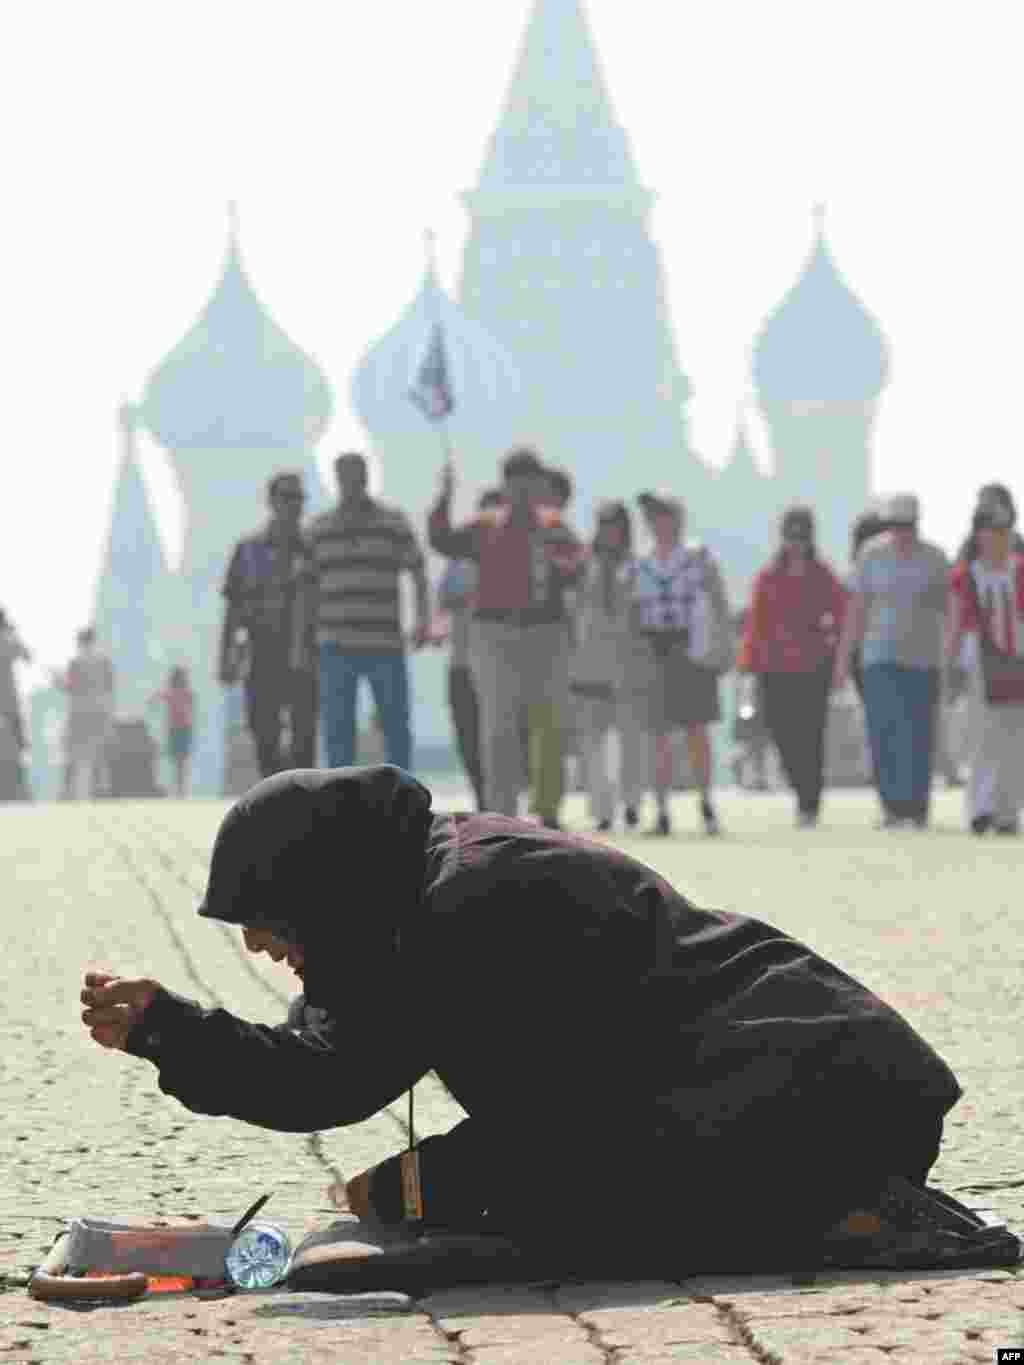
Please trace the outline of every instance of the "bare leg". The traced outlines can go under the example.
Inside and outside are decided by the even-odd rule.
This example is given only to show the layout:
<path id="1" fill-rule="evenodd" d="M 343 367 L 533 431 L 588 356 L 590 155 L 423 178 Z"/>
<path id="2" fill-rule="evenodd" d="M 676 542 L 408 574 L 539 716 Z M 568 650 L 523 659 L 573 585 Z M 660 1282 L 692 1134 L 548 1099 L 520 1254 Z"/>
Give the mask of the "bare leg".
<path id="1" fill-rule="evenodd" d="M 707 797 L 710 791 L 711 781 L 711 752 L 709 736 L 706 727 L 702 724 L 687 726 L 687 749 L 691 770 L 702 797 Z"/>
<path id="2" fill-rule="evenodd" d="M 673 752 L 671 732 L 660 732 L 655 734 L 654 743 L 654 784 L 657 807 L 657 833 L 667 834 L 670 828 L 669 803 L 673 780 Z"/>

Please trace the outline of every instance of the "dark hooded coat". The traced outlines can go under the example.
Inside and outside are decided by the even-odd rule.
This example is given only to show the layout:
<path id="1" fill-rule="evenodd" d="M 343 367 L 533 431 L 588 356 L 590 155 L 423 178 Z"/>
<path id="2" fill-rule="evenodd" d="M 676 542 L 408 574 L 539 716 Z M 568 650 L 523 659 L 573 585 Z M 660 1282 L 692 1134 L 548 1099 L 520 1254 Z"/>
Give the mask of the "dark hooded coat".
<path id="1" fill-rule="evenodd" d="M 305 947 L 307 1003 L 327 1012 L 316 1029 L 259 1026 L 161 991 L 130 1038 L 127 1049 L 158 1064 L 160 1088 L 193 1110 L 287 1131 L 319 1130 L 366 1120 L 432 1070 L 470 1116 L 451 1133 L 422 1144 L 428 1216 L 437 1221 L 556 1236 L 570 1228 L 596 1236 L 611 1214 L 627 1235 L 691 1228 L 721 1264 L 738 1225 L 810 1236 L 843 1214 L 879 1175 L 902 1174 L 922 1183 L 937 1153 L 943 1117 L 961 1093 L 948 1067 L 897 1013 L 851 977 L 778 929 L 738 914 L 696 909 L 648 866 L 597 842 L 497 815 L 433 816 L 427 790 L 396 768 L 288 772 L 260 783 L 229 812 L 216 839 L 202 915 L 238 924 L 266 923 Z M 373 1184 L 379 1212 L 399 1214 L 397 1178 L 389 1162 Z"/>

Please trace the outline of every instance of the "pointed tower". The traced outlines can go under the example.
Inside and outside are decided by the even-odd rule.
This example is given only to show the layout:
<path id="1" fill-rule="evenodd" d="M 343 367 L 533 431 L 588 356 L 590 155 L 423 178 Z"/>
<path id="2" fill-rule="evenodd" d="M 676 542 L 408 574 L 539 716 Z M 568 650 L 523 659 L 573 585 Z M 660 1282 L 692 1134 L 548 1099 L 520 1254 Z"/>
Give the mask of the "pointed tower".
<path id="1" fill-rule="evenodd" d="M 788 502 L 807 502 L 817 509 L 819 542 L 825 555 L 841 565 L 846 563 L 850 524 L 869 499 L 871 483 L 871 443 L 879 399 L 889 378 L 889 351 L 883 332 L 842 278 L 826 242 L 823 209 L 817 208 L 813 247 L 798 281 L 767 320 L 754 346 L 753 369 L 759 405 L 769 428 L 774 451 L 776 512 Z"/>
<path id="2" fill-rule="evenodd" d="M 729 459 L 715 478 L 713 503 L 717 522 L 714 537 L 714 548 L 721 554 L 726 568 L 731 599 L 738 603 L 746 600 L 754 575 L 764 564 L 772 544 L 770 483 L 756 463 L 750 443 L 742 404 L 738 414 L 735 436 Z"/>
<path id="3" fill-rule="evenodd" d="M 121 455 L 112 504 L 107 542 L 96 591 L 93 619 L 101 644 L 110 654 L 114 665 L 116 686 L 115 703 L 119 717 L 142 716 L 148 696 L 161 684 L 167 659 L 163 636 L 168 626 L 169 589 L 170 579 L 162 546 L 135 450 L 136 410 L 128 403 L 119 412 Z"/>
<path id="4" fill-rule="evenodd" d="M 523 436 L 536 441 L 548 459 L 571 469 L 578 486 L 577 516 L 586 525 L 596 499 L 651 484 L 671 486 L 692 501 L 695 516 L 711 476 L 688 449 L 685 407 L 691 390 L 676 357 L 660 257 L 648 230 L 653 195 L 640 184 L 625 131 L 618 125 L 579 0 L 536 0 L 498 129 L 491 140 L 476 189 L 463 197 L 473 222 L 464 255 L 460 300 L 467 313 L 482 322 L 520 361 L 531 402 Z"/>
<path id="5" fill-rule="evenodd" d="M 181 574 L 188 593 L 188 613 L 192 631 L 187 658 L 199 707 L 193 770 L 193 789 L 202 796 L 222 793 L 224 716 L 222 694 L 214 679 L 223 604 L 220 591 L 232 546 L 239 537 L 256 529 L 267 517 L 266 484 L 273 473 L 286 468 L 303 472 L 310 515 L 327 504 L 312 452 L 332 416 L 332 393 L 319 366 L 287 337 L 258 299 L 242 264 L 233 212 L 229 243 L 220 279 L 193 327 L 151 374 L 138 410 L 141 422 L 167 451 L 182 490 L 186 508 L 185 541 Z"/>

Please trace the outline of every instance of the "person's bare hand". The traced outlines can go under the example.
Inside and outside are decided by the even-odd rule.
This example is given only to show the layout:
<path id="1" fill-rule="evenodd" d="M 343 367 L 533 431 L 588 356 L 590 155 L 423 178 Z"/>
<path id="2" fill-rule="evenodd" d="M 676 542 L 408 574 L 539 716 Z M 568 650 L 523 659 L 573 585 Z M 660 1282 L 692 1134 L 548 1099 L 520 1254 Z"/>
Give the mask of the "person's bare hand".
<path id="1" fill-rule="evenodd" d="M 160 986 L 156 981 L 146 978 L 127 979 L 106 972 L 86 972 L 80 999 L 85 1008 L 81 1016 L 94 1041 L 106 1048 L 123 1049 L 128 1036 L 148 1008 Z"/>

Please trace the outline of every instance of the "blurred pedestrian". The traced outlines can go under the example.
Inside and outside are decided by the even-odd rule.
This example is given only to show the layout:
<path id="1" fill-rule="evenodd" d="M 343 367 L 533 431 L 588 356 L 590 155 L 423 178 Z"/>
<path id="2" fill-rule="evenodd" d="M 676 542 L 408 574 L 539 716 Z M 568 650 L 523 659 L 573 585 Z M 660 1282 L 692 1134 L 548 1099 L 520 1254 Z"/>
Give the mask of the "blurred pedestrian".
<path id="1" fill-rule="evenodd" d="M 1024 797 L 1024 553 L 1013 548 L 1017 508 L 1005 487 L 983 489 L 973 516 L 971 533 L 953 573 L 948 656 L 951 663 L 962 665 L 968 676 L 970 775 L 966 793 L 968 822 L 973 833 L 981 835 L 992 829 L 1001 834 L 1018 834 Z"/>
<path id="2" fill-rule="evenodd" d="M 62 793 L 63 800 L 74 799 L 83 792 L 93 798 L 106 794 L 110 785 L 106 750 L 113 732 L 115 677 L 111 660 L 98 649 L 95 629 L 88 627 L 78 632 L 76 639 L 77 650 L 65 673 L 53 675 L 53 683 L 67 694 L 68 707 L 64 738 L 65 760 Z"/>
<path id="3" fill-rule="evenodd" d="M 0 722 L 4 729 L 4 746 L 7 756 L 6 761 L 14 776 L 4 785 L 14 793 L 14 799 L 26 795 L 23 761 L 27 742 L 14 667 L 19 662 L 31 662 L 31 655 L 4 611 L 0 608 Z"/>
<path id="4" fill-rule="evenodd" d="M 471 667 L 470 638 L 479 574 L 478 565 L 471 559 L 450 560 L 438 588 L 438 607 L 448 616 L 449 632 L 448 703 L 461 761 L 472 788 L 477 810 L 485 810 L 485 792 L 481 754 L 479 704 L 477 690 Z M 504 500 L 501 489 L 486 490 L 477 501 L 478 513 L 501 506 Z"/>
<path id="5" fill-rule="evenodd" d="M 577 595 L 579 639 L 570 664 L 570 688 L 585 788 L 588 794 L 590 816 L 599 832 L 612 829 L 619 798 L 624 803 L 627 828 L 636 826 L 638 809 L 650 779 L 650 738 L 625 686 L 625 672 L 630 646 L 629 602 L 620 575 L 632 552 L 632 524 L 627 506 L 621 501 L 603 503 L 598 509 L 597 526 Z M 609 773 L 608 742 L 613 730 L 620 738 L 620 770 L 618 790 Z"/>
<path id="6" fill-rule="evenodd" d="M 301 475 L 290 471 L 275 474 L 268 483 L 269 520 L 262 530 L 236 543 L 222 591 L 227 603 L 221 635 L 219 679 L 227 687 L 244 679 L 247 720 L 254 741 L 260 774 L 265 777 L 289 768 L 312 768 L 315 763 L 317 710 L 317 678 L 314 654 L 315 571 L 309 542 L 300 529 L 305 497 Z M 243 671 L 239 649 L 239 638 L 244 637 L 247 665 Z M 282 742 L 285 725 L 289 736 L 287 746 Z"/>
<path id="7" fill-rule="evenodd" d="M 719 674 L 733 666 L 735 651 L 732 623 L 722 574 L 710 551 L 704 545 L 684 543 L 685 510 L 681 501 L 668 493 L 645 492 L 638 500 L 654 541 L 652 554 L 630 560 L 623 573 L 630 603 L 632 631 L 646 655 L 640 677 L 646 694 L 647 728 L 654 738 L 654 782 L 658 816 L 653 833 L 670 834 L 669 798 L 673 787 L 673 730 L 685 728 L 691 773 L 700 797 L 700 812 L 706 834 L 717 835 L 721 829 L 712 801 L 712 754 L 708 727 L 720 720 Z M 638 690 L 636 673 L 629 688 L 636 698 Z"/>
<path id="8" fill-rule="evenodd" d="M 408 667 L 399 585 L 404 572 L 412 577 L 416 598 L 416 624 L 412 633 L 413 648 L 421 648 L 431 637 L 431 605 L 424 556 L 409 521 L 400 509 L 381 503 L 369 495 L 367 462 L 362 454 L 351 452 L 340 455 L 334 464 L 339 494 L 337 506 L 314 521 L 310 533 L 318 586 L 317 632 L 319 643 L 322 722 L 329 768 L 352 766 L 356 757 L 356 725 L 359 682 L 366 679 L 382 722 L 388 761 L 405 770 L 412 768 L 412 740 Z"/>
<path id="9" fill-rule="evenodd" d="M 175 775 L 175 792 L 179 800 L 187 796 L 190 757 L 192 752 L 194 723 L 194 695 L 190 685 L 188 671 L 182 666 L 177 666 L 170 671 L 165 687 L 154 694 L 149 701 L 162 703 L 166 709 L 167 731 L 167 753 L 173 764 Z"/>
<path id="10" fill-rule="evenodd" d="M 846 592 L 829 566 L 816 554 L 814 512 L 807 506 L 793 506 L 784 513 L 781 525 L 782 546 L 768 567 L 757 576 L 739 656 L 740 670 L 757 675 L 765 722 L 797 800 L 797 824 L 805 829 L 818 822 L 824 781 L 825 737 L 836 650 L 845 610 Z"/>
<path id="11" fill-rule="evenodd" d="M 444 470 L 440 495 L 429 517 L 429 543 L 436 552 L 458 559 L 469 558 L 479 565 L 479 582 L 471 636 L 471 663 L 479 697 L 483 769 L 488 809 L 516 816 L 521 789 L 530 785 L 537 814 L 545 825 L 557 828 L 564 788 L 563 733 L 567 710 L 570 648 L 564 591 L 578 580 L 582 564 L 582 546 L 551 504 L 548 472 L 535 452 L 521 448 L 508 454 L 502 465 L 504 504 L 487 510 L 459 528 L 453 528 L 450 520 L 454 478 L 450 465 Z M 529 775 L 524 774 L 521 726 L 524 716 L 529 730 Z"/>
<path id="12" fill-rule="evenodd" d="M 838 691 L 847 683 L 853 650 L 862 646 L 866 719 L 885 828 L 928 827 L 936 716 L 950 567 L 942 550 L 918 536 L 919 504 L 916 496 L 902 495 L 887 499 L 878 511 L 887 529 L 862 545 L 853 575 L 853 588 L 835 665 L 834 683 Z"/>

